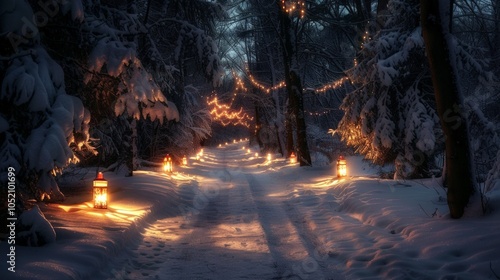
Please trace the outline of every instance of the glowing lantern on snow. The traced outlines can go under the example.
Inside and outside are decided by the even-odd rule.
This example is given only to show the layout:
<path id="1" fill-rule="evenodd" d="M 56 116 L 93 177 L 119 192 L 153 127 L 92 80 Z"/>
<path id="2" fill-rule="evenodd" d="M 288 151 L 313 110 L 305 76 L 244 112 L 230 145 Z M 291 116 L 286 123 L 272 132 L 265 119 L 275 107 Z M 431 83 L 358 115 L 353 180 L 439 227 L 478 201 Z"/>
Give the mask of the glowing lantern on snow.
<path id="1" fill-rule="evenodd" d="M 347 175 L 347 166 L 345 158 L 342 156 L 341 155 L 337 161 L 337 178 L 344 177 Z"/>
<path id="2" fill-rule="evenodd" d="M 297 163 L 297 159 L 296 155 L 292 152 L 290 156 L 290 163 L 293 164 Z"/>
<path id="3" fill-rule="evenodd" d="M 94 208 L 105 209 L 107 208 L 108 201 L 107 190 L 108 184 L 107 180 L 104 179 L 103 174 L 102 172 L 99 172 L 96 178 L 93 182 L 93 196 Z"/>
<path id="4" fill-rule="evenodd" d="M 173 170 L 173 166 L 171 157 L 168 154 L 167 157 L 164 158 L 163 168 L 164 172 L 172 172 Z"/>
<path id="5" fill-rule="evenodd" d="M 269 152 L 267 155 L 267 161 L 270 162 L 271 162 L 272 158 L 271 154 Z"/>
<path id="6" fill-rule="evenodd" d="M 187 161 L 187 157 L 184 155 L 182 159 L 182 164 L 183 166 L 187 166 L 188 162 Z"/>

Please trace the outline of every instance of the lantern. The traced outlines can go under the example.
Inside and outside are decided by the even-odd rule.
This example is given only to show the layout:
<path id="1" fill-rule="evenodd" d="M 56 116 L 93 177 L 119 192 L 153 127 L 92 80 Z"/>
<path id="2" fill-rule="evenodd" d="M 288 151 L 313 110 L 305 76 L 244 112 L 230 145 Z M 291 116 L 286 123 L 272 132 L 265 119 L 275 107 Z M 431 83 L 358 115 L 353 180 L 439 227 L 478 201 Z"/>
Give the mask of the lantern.
<path id="1" fill-rule="evenodd" d="M 337 178 L 344 177 L 347 175 L 347 166 L 345 158 L 342 156 L 341 155 L 337 161 Z"/>
<path id="2" fill-rule="evenodd" d="M 188 162 L 187 161 L 187 157 L 184 155 L 182 159 L 182 162 L 183 166 L 187 166 Z"/>
<path id="3" fill-rule="evenodd" d="M 293 164 L 297 163 L 297 159 L 296 155 L 292 152 L 290 156 L 290 163 Z"/>
<path id="4" fill-rule="evenodd" d="M 270 162 L 271 162 L 272 158 L 271 154 L 269 152 L 267 155 L 267 161 Z"/>
<path id="5" fill-rule="evenodd" d="M 164 172 L 172 172 L 173 170 L 173 166 L 171 157 L 168 154 L 167 157 L 164 158 L 163 168 Z"/>
<path id="6" fill-rule="evenodd" d="M 99 172 L 96 178 L 93 182 L 93 196 L 94 208 L 105 209 L 107 208 L 108 200 L 108 198 L 107 193 L 108 193 L 107 188 L 108 185 L 107 180 L 104 179 L 103 174 L 102 172 Z"/>

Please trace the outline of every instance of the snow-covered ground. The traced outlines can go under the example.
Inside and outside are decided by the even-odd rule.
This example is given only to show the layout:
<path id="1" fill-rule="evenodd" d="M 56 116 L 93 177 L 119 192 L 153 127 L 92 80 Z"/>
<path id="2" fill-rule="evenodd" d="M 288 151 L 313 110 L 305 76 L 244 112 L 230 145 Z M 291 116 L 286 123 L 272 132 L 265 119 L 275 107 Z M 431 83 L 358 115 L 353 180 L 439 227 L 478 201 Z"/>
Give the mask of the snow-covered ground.
<path id="1" fill-rule="evenodd" d="M 129 179 L 105 172 L 111 193 L 109 209 L 93 209 L 90 199 L 90 174 L 83 189 L 76 183 L 65 191 L 70 194 L 64 204 L 39 204 L 40 208 L 56 230 L 57 242 L 38 248 L 16 246 L 16 273 L 7 271 L 5 261 L 8 244 L 0 243 L 2 267 L 0 279 L 329 279 L 498 279 L 500 272 L 500 189 L 489 193 L 489 203 L 495 211 L 484 217 L 474 202 L 465 217 L 457 221 L 449 218 L 444 192 L 435 180 L 407 181 L 381 180 L 374 176 L 375 170 L 357 158 L 347 158 L 350 177 L 338 180 L 332 166 L 301 168 L 280 158 L 267 162 L 265 157 L 255 155 L 255 150 L 248 151 L 243 141 L 216 148 L 206 149 L 201 160 L 191 159 L 188 167 L 175 167 L 173 174 L 165 174 L 158 170 L 141 170 Z"/>

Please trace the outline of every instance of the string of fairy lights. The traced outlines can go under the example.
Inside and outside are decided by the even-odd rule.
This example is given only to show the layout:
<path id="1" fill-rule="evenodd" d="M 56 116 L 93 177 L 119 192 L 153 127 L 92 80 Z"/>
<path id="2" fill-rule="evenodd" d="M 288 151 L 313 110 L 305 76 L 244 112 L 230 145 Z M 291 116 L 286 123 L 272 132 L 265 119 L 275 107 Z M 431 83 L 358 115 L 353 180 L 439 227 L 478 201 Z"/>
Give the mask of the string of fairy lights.
<path id="1" fill-rule="evenodd" d="M 319 117 L 324 116 L 330 114 L 332 111 L 336 110 L 340 110 L 338 109 L 326 109 L 328 110 L 317 111 L 313 112 L 307 111 L 305 113 L 311 116 L 315 117 Z"/>
<path id="2" fill-rule="evenodd" d="M 211 108 L 210 113 L 214 121 L 218 122 L 224 126 L 232 125 L 234 126 L 241 125 L 248 128 L 251 126 L 250 122 L 254 119 L 241 107 L 238 109 L 233 109 L 233 104 L 239 92 L 247 92 L 248 90 L 243 80 L 234 72 L 232 72 L 233 78 L 235 82 L 233 93 L 229 102 L 224 103 L 220 101 L 216 93 L 212 93 L 211 97 L 207 97 L 207 103 Z M 254 87 L 268 94 L 273 91 L 275 91 L 285 87 L 286 85 L 285 81 L 282 81 L 273 86 L 268 86 L 256 80 L 247 67 L 246 66 L 246 71 L 248 79 L 252 85 Z M 320 87 L 312 89 L 306 89 L 318 93 L 324 93 L 329 90 L 334 90 L 339 88 L 345 84 L 349 79 L 346 76 L 326 84 Z M 333 109 L 329 109 L 327 110 L 312 112 L 305 112 L 311 116 L 318 117 L 329 114 Z"/>
<path id="3" fill-rule="evenodd" d="M 235 101 L 238 92 L 247 92 L 248 90 L 244 83 L 242 79 L 238 77 L 234 71 L 232 73 L 235 83 L 233 93 L 231 99 L 228 103 L 222 103 L 219 99 L 216 93 L 213 93 L 211 97 L 207 97 L 207 104 L 213 108 L 210 111 L 213 120 L 219 122 L 221 125 L 226 126 L 231 125 L 236 126 L 241 125 L 250 128 L 250 123 L 254 118 L 247 114 L 241 106 L 239 110 L 233 109 L 233 104 Z"/>
<path id="4" fill-rule="evenodd" d="M 285 87 L 286 85 L 285 81 L 279 81 L 276 85 L 272 86 L 267 86 L 256 79 L 251 73 L 247 65 L 245 69 L 248 79 L 253 86 L 266 93 L 270 93 L 271 92 Z M 329 90 L 335 90 L 339 88 L 349 81 L 349 77 L 343 77 L 341 78 L 316 88 L 304 88 L 303 90 L 312 91 L 316 93 L 324 93 Z"/>
<path id="5" fill-rule="evenodd" d="M 213 120 L 217 121 L 224 126 L 233 125 L 235 126 L 240 125 L 250 128 L 250 122 L 254 119 L 246 113 L 242 107 L 238 110 L 232 109 L 232 105 L 235 99 L 235 95 L 234 94 L 229 104 L 225 104 L 220 102 L 216 94 L 211 100 L 208 96 L 207 100 L 207 104 L 213 108 L 210 111 Z"/>
<path id="6" fill-rule="evenodd" d="M 214 92 L 211 97 L 207 97 L 207 103 L 211 108 L 210 113 L 214 121 L 218 122 L 224 126 L 233 125 L 235 126 L 242 125 L 246 127 L 250 127 L 250 122 L 254 119 L 246 113 L 241 106 L 239 110 L 233 109 L 233 104 L 238 92 L 247 92 L 248 90 L 243 80 L 233 71 L 232 73 L 235 83 L 233 94 L 229 103 L 222 103 Z M 281 0 L 281 6 L 283 10 L 291 16 L 296 15 L 301 19 L 305 17 L 305 0 Z M 246 75 L 252 86 L 268 94 L 283 88 L 287 85 L 284 80 L 279 82 L 272 86 L 268 86 L 258 80 L 252 75 L 246 63 L 245 69 Z M 324 93 L 330 90 L 336 90 L 345 84 L 350 79 L 347 77 L 344 77 L 313 89 L 309 88 L 303 90 L 312 91 L 316 93 Z M 331 109 L 313 112 L 305 112 L 311 116 L 322 116 L 330 113 Z"/>
<path id="7" fill-rule="evenodd" d="M 301 19 L 305 17 L 305 1 L 303 0 L 295 0 L 289 1 L 285 0 L 281 0 L 281 6 L 284 11 L 290 15 L 290 16 L 294 14 L 298 14 L 299 18 Z"/>

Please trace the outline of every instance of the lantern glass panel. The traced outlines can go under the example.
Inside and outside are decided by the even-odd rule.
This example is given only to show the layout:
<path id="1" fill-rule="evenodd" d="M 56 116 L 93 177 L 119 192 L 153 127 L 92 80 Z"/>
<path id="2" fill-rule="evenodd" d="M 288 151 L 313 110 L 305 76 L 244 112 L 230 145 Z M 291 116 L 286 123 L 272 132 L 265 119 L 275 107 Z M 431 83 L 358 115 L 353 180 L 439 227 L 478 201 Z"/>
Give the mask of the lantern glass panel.
<path id="1" fill-rule="evenodd" d="M 337 163 L 337 177 L 343 177 L 347 176 L 347 167 L 346 160 L 344 159 L 339 159 Z"/>
<path id="2" fill-rule="evenodd" d="M 106 209 L 107 207 L 107 188 L 96 187 L 95 189 L 94 187 L 94 208 Z"/>

